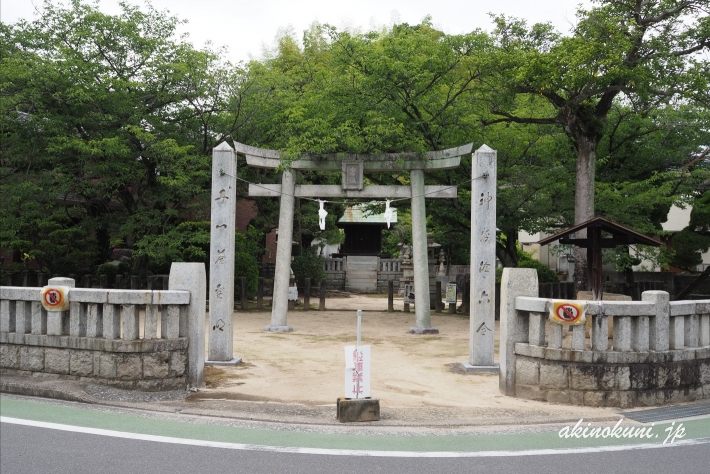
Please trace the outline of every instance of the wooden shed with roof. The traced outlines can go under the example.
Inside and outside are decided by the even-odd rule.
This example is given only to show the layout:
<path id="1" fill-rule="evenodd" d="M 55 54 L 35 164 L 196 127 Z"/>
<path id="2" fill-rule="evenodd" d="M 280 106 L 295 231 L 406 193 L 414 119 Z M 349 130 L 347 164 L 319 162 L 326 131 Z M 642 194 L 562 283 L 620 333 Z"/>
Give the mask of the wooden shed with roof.
<path id="1" fill-rule="evenodd" d="M 588 275 L 594 300 L 598 301 L 602 300 L 603 287 L 602 270 L 602 249 L 615 247 L 621 245 L 629 245 L 638 244 L 659 247 L 661 242 L 603 217 L 596 217 L 541 240 L 537 244 L 545 245 L 559 240 L 560 244 L 568 244 L 587 249 Z M 582 232 L 582 236 L 576 235 Z"/>

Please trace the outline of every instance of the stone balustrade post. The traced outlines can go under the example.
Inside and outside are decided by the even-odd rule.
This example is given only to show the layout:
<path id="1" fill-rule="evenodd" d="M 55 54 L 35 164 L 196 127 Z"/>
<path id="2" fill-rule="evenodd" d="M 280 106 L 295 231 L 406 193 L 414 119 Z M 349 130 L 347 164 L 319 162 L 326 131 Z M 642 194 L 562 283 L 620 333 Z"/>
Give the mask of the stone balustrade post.
<path id="1" fill-rule="evenodd" d="M 504 268 L 501 284 L 500 336 L 499 362 L 500 366 L 499 377 L 499 388 L 502 394 L 509 396 L 515 396 L 515 369 L 516 363 L 515 344 L 519 342 L 527 342 L 529 332 L 528 315 L 515 309 L 515 298 L 519 296 L 538 297 L 538 281 L 536 269 L 516 268 Z"/>

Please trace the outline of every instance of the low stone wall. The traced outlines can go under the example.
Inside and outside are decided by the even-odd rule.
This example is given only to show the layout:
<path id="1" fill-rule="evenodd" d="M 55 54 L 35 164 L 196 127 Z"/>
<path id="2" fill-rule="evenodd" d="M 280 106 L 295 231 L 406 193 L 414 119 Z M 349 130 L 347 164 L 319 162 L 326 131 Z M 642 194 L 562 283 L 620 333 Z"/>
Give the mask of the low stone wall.
<path id="1" fill-rule="evenodd" d="M 344 291 L 345 287 L 345 277 L 346 275 L 344 271 L 332 272 L 326 271 L 326 290 L 335 290 Z"/>
<path id="2" fill-rule="evenodd" d="M 203 264 L 175 263 L 171 269 L 169 291 L 80 289 L 74 288 L 74 280 L 66 278 L 51 279 L 45 288 L 0 287 L 0 374 L 20 374 L 79 379 L 122 388 L 152 391 L 182 389 L 202 386 L 204 382 L 205 273 Z M 63 301 L 63 306 L 52 306 Z"/>
<path id="3" fill-rule="evenodd" d="M 516 344 L 515 397 L 545 401 L 552 403 L 605 407 L 621 407 L 654 406 L 710 398 L 710 348 L 703 348 L 675 351 L 637 353 L 578 351 L 542 348 L 525 344 Z"/>
<path id="4" fill-rule="evenodd" d="M 149 391 L 186 389 L 188 338 L 164 340 L 155 340 L 147 339 L 131 341 L 98 339 L 84 337 L 39 335 L 8 333 L 0 333 L 0 366 L 2 374 L 24 374 L 28 375 L 49 374 L 129 389 Z"/>
<path id="5" fill-rule="evenodd" d="M 534 269 L 505 269 L 501 283 L 500 390 L 505 395 L 562 404 L 617 407 L 655 406 L 710 398 L 710 300 L 670 302 L 668 293 L 661 291 L 647 291 L 642 294 L 642 301 L 576 301 L 591 320 L 591 331 L 587 332 L 584 324 L 567 326 L 549 318 L 550 311 L 559 300 L 537 298 L 537 276 Z"/>

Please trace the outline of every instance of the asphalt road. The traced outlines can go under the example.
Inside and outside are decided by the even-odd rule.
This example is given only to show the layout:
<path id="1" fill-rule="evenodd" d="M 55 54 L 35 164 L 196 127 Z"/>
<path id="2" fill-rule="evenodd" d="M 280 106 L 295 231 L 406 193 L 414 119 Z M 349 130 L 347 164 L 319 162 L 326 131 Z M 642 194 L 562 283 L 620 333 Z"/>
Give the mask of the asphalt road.
<path id="1" fill-rule="evenodd" d="M 549 474 L 560 473 L 709 473 L 710 469 L 710 418 L 678 421 L 674 424 L 655 424 L 648 439 L 627 440 L 623 445 L 610 440 L 561 440 L 557 431 L 549 431 L 509 434 L 446 436 L 338 435 L 313 431 L 256 429 L 212 424 L 210 420 L 190 418 L 165 420 L 151 414 L 68 405 L 49 404 L 37 400 L 0 397 L 0 470 L 1 474 L 48 473 L 319 473 L 357 472 L 416 473 L 434 472 L 453 473 L 481 473 L 516 472 Z M 667 434 L 676 431 L 682 422 L 684 427 L 683 438 L 662 445 Z"/>

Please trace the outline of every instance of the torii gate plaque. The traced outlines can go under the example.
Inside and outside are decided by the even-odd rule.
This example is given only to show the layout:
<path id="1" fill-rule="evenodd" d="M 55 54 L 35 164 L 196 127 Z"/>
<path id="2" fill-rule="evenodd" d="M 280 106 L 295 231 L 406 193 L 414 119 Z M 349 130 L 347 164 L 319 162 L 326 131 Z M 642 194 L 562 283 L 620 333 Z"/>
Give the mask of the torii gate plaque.
<path id="1" fill-rule="evenodd" d="M 426 229 L 425 198 L 457 198 L 456 186 L 424 186 L 424 171 L 450 169 L 459 167 L 460 157 L 471 152 L 472 143 L 460 147 L 423 154 L 409 153 L 366 155 L 339 154 L 307 155 L 291 163 L 291 170 L 282 171 L 282 184 L 250 185 L 248 195 L 280 197 L 279 240 L 277 247 L 276 264 L 271 322 L 265 329 L 269 331 L 289 331 L 293 329 L 287 325 L 287 301 L 290 272 L 294 203 L 296 197 L 325 198 L 397 199 L 411 198 L 414 282 L 417 299 L 415 306 L 416 322 L 409 332 L 418 334 L 438 333 L 438 329 L 431 326 Z M 277 151 L 252 147 L 235 142 L 236 151 L 245 155 L 249 166 L 274 169 L 280 165 L 281 153 Z M 294 173 L 300 170 L 319 171 L 343 171 L 343 185 L 295 185 Z M 409 170 L 411 186 L 363 186 L 363 172 L 388 172 Z"/>

